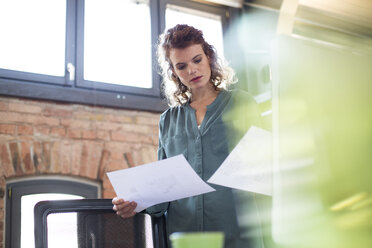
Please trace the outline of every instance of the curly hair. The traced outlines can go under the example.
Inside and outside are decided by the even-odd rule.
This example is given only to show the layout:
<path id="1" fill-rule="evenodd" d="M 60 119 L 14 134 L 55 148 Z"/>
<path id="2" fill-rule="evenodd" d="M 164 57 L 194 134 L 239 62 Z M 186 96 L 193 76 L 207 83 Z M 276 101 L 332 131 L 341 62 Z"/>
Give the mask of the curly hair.
<path id="1" fill-rule="evenodd" d="M 183 49 L 196 44 L 200 44 L 205 54 L 209 59 L 211 70 L 211 77 L 210 82 L 216 90 L 218 90 L 236 82 L 234 71 L 228 66 L 224 64 L 222 60 L 218 58 L 217 53 L 214 47 L 205 41 L 202 31 L 185 24 L 179 24 L 169 29 L 159 36 L 159 40 L 157 53 L 158 57 L 158 62 L 160 66 L 160 74 L 162 75 L 163 79 L 161 86 L 163 95 L 167 100 L 169 106 L 173 106 L 182 105 L 188 101 L 191 97 L 191 91 L 180 80 L 173 72 L 173 66 L 170 60 L 169 55 L 171 49 Z"/>

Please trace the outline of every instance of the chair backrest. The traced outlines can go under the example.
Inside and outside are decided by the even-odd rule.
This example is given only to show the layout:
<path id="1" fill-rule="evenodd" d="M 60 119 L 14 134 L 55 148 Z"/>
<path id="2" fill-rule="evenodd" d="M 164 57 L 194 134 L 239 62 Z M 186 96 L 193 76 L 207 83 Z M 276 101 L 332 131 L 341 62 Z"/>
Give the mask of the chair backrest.
<path id="1" fill-rule="evenodd" d="M 34 218 L 35 248 L 42 248 L 72 247 L 81 248 L 143 248 L 147 247 L 162 248 L 167 248 L 167 238 L 165 230 L 165 223 L 164 216 L 160 217 L 152 217 L 145 213 L 140 213 L 131 218 L 125 219 L 118 216 L 113 210 L 113 206 L 110 199 L 83 199 L 79 200 L 65 200 L 43 201 L 36 204 L 34 210 Z"/>

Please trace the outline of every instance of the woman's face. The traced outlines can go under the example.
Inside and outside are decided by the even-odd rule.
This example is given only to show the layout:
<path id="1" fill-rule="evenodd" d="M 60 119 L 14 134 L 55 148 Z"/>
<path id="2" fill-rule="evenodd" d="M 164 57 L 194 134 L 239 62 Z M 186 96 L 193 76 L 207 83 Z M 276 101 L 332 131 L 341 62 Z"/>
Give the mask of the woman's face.
<path id="1" fill-rule="evenodd" d="M 171 49 L 169 54 L 169 58 L 173 66 L 173 73 L 178 76 L 182 83 L 186 86 L 193 91 L 199 89 L 206 87 L 210 87 L 211 70 L 208 57 L 207 57 L 202 48 L 201 44 L 195 44 L 190 46 L 183 49 Z"/>

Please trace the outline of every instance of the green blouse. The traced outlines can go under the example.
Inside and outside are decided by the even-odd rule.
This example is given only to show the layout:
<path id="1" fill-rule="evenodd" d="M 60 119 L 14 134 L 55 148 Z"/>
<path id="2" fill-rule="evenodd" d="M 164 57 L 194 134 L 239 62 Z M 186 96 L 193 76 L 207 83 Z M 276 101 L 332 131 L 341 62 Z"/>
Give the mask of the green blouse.
<path id="1" fill-rule="evenodd" d="M 222 163 L 251 125 L 261 126 L 257 104 L 251 95 L 241 90 L 222 90 L 211 104 L 207 106 L 207 112 L 199 128 L 197 124 L 195 110 L 187 103 L 181 106 L 170 108 L 161 115 L 159 125 L 159 141 L 158 156 L 159 160 L 178 155 L 182 153 L 195 171 L 206 182 Z M 239 240 L 240 234 L 236 211 L 233 191 L 229 188 L 211 184 L 216 191 L 209 193 L 157 205 L 146 210 L 151 214 L 167 214 L 167 233 L 199 231 L 221 231 L 225 233 L 226 247 L 261 247 L 259 246 L 234 245 L 244 241 Z M 256 216 L 256 208 L 253 193 L 247 197 L 253 203 L 247 205 Z"/>

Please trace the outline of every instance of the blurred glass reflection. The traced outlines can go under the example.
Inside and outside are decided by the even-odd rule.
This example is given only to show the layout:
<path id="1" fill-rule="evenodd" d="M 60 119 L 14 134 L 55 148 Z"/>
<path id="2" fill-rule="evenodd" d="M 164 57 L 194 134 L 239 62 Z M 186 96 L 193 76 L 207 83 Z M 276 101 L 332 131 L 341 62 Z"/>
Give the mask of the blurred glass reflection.
<path id="1" fill-rule="evenodd" d="M 311 248 L 328 247 L 347 248 L 354 247 L 363 248 L 372 247 L 372 63 L 372 39 L 326 26 L 316 26 L 315 22 L 303 23 L 296 21 L 292 35 L 275 35 L 278 15 L 273 12 L 247 7 L 244 16 L 235 22 L 235 26 L 228 31 L 226 36 L 227 48 L 240 46 L 241 56 L 236 55 L 233 65 L 238 74 L 241 86 L 256 95 L 263 94 L 272 86 L 273 179 L 273 194 L 272 199 L 256 194 L 261 223 L 252 223 L 249 206 L 240 200 L 238 207 L 240 217 L 239 221 L 243 226 L 254 225 L 258 229 L 263 229 L 265 248 Z M 270 58 L 270 83 L 257 76 Z M 267 44 L 271 41 L 271 47 Z"/>
<path id="2" fill-rule="evenodd" d="M 372 247 L 372 182 L 370 178 L 372 174 L 372 90 L 372 55 L 364 45 L 342 46 L 293 35 L 291 36 L 278 36 L 273 43 L 273 113 L 274 153 L 274 182 L 272 232 L 276 247 Z M 348 43 L 353 44 L 353 37 L 348 37 Z"/>

